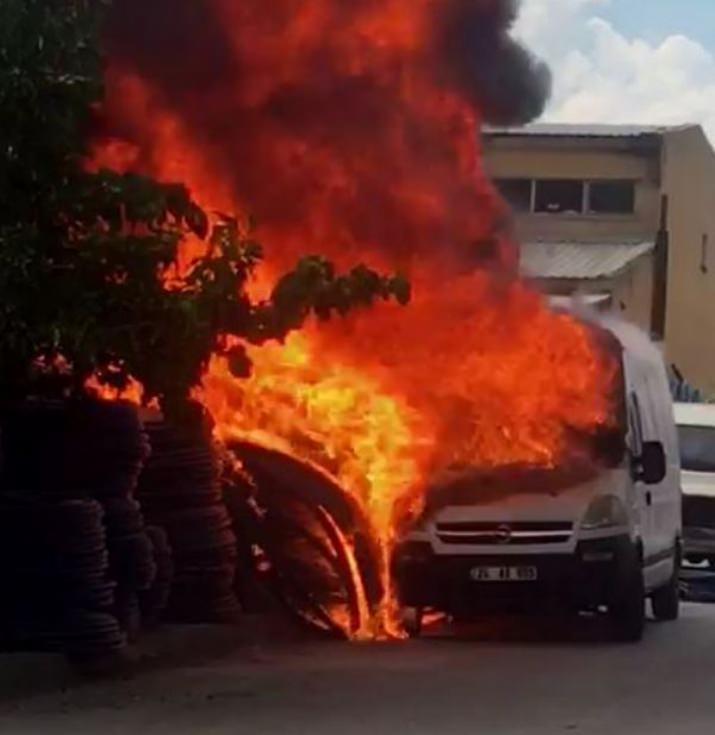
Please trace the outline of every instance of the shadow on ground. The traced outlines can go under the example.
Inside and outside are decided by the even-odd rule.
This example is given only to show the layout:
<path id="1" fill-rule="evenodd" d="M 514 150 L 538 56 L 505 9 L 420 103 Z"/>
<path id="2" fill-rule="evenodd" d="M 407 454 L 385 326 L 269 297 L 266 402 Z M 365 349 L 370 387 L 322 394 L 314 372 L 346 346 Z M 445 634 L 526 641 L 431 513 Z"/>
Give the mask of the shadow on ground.
<path id="1" fill-rule="evenodd" d="M 493 644 L 513 644 L 521 646 L 531 644 L 564 644 L 578 646 L 613 644 L 624 645 L 614 641 L 609 621 L 605 615 L 594 614 L 590 615 L 577 615 L 519 616 L 515 615 L 482 617 L 471 621 L 450 622 L 442 620 L 428 627 L 424 632 L 424 638 L 434 641 L 439 640 L 452 643 L 459 643 L 463 642 Z M 648 628 L 660 625 L 654 621 L 649 621 Z"/>
<path id="2" fill-rule="evenodd" d="M 164 626 L 155 632 L 142 635 L 138 644 L 131 646 L 120 661 L 113 661 L 105 667 L 89 671 L 80 671 L 72 667 L 62 654 L 30 653 L 0 653 L 0 704 L 16 701 L 44 694 L 63 693 L 69 690 L 111 681 L 129 680 L 156 671 L 196 667 L 240 653 L 248 660 L 255 645 L 287 646 L 299 642 L 311 641 L 312 637 L 285 620 L 263 616 L 246 617 L 237 625 Z"/>

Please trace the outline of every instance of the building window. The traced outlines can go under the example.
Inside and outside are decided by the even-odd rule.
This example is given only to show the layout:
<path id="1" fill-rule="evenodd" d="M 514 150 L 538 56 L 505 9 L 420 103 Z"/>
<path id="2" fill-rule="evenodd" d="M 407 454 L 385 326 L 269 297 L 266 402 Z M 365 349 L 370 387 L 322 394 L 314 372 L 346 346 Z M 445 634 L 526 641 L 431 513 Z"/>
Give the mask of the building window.
<path id="1" fill-rule="evenodd" d="M 532 212 L 532 201 L 533 181 L 530 179 L 509 179 L 499 179 L 495 181 L 495 185 L 503 197 L 516 212 Z"/>
<path id="2" fill-rule="evenodd" d="M 589 183 L 588 212 L 596 214 L 633 214 L 635 210 L 635 183 L 631 181 L 599 181 Z"/>
<path id="3" fill-rule="evenodd" d="M 584 207 L 584 201 L 585 183 L 580 180 L 537 180 L 536 185 L 534 211 L 538 213 L 563 213 L 582 214 Z"/>
<path id="4" fill-rule="evenodd" d="M 636 183 L 632 181 L 615 180 L 593 181 L 578 179 L 544 179 L 534 180 L 526 178 L 501 178 L 495 180 L 495 185 L 503 197 L 517 213 L 619 215 L 631 215 L 635 212 L 636 196 Z"/>

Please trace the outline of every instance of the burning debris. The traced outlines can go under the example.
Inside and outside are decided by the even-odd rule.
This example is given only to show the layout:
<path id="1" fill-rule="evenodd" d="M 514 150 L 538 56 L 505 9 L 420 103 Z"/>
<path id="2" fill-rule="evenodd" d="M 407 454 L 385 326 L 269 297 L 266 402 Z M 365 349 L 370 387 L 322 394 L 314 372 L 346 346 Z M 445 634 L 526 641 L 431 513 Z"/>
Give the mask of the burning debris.
<path id="1" fill-rule="evenodd" d="M 617 364 L 588 327 L 568 315 L 551 312 L 539 294 L 517 277 L 518 248 L 509 235 L 507 211 L 483 172 L 477 131 L 483 122 L 524 122 L 541 111 L 549 90 L 548 71 L 508 35 L 517 5 L 509 0 L 315 0 L 298 4 L 289 0 L 128 0 L 115 4 L 107 39 L 110 56 L 108 100 L 95 148 L 95 165 L 143 171 L 164 180 L 184 180 L 203 207 L 216 212 L 242 210 L 254 217 L 270 258 L 253 289 L 263 294 L 282 267 L 307 250 L 328 254 L 340 267 L 358 262 L 401 270 L 413 281 L 414 299 L 408 310 L 390 305 L 317 330 L 310 325 L 283 343 L 248 348 L 254 371 L 245 381 L 234 379 L 224 359 L 214 359 L 197 396 L 215 417 L 217 437 L 225 443 L 245 442 L 278 451 L 329 474 L 362 511 L 378 550 L 382 600 L 372 606 L 372 631 L 377 635 L 392 631 L 395 607 L 389 576 L 391 550 L 401 532 L 422 512 L 429 479 L 448 468 L 553 467 L 572 451 L 573 434 L 594 434 L 613 421 L 612 384 Z M 187 240 L 184 255 L 188 262 L 203 244 Z"/>
<path id="2" fill-rule="evenodd" d="M 385 593 L 380 567 L 381 553 L 373 537 L 371 527 L 359 504 L 326 474 L 284 454 L 247 442 L 228 445 L 239 458 L 250 480 L 247 488 L 240 475 L 233 476 L 227 498 L 244 546 L 250 546 L 252 555 L 259 553 L 258 576 L 299 620 L 313 628 L 353 639 L 373 637 L 378 631 L 373 630 L 374 611 L 379 608 Z"/>

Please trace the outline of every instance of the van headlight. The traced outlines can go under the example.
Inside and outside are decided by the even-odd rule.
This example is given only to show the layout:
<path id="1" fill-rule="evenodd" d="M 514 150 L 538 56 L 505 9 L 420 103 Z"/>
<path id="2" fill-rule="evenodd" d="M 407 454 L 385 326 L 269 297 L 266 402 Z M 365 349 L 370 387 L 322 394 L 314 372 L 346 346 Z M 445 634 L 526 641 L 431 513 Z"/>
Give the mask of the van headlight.
<path id="1" fill-rule="evenodd" d="M 628 520 L 626 510 L 623 503 L 617 496 L 610 495 L 596 497 L 591 503 L 582 521 L 581 526 L 582 530 L 591 531 L 617 527 L 628 526 Z"/>

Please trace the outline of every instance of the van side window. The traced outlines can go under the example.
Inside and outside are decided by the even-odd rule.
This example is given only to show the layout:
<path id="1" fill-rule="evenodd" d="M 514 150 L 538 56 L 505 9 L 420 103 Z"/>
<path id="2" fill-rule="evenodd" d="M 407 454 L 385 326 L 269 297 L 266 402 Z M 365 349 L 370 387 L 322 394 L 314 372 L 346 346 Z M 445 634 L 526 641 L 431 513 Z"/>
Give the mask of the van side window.
<path id="1" fill-rule="evenodd" d="M 638 456 L 642 453 L 644 438 L 642 415 L 639 400 L 636 393 L 632 392 L 629 397 L 628 407 L 631 451 Z"/>

